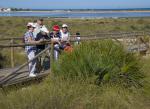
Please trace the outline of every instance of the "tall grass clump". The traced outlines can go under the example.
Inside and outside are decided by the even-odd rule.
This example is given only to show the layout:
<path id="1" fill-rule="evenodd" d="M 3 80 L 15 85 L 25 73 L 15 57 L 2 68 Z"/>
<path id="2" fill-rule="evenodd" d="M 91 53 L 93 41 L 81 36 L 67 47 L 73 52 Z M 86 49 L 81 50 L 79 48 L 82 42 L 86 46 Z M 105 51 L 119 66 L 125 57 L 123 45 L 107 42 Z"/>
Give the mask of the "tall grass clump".
<path id="1" fill-rule="evenodd" d="M 120 43 L 117 43 L 110 40 L 105 40 L 101 41 L 95 41 L 82 43 L 81 45 L 75 48 L 73 52 L 68 54 L 64 54 L 61 56 L 59 61 L 55 63 L 53 67 L 53 71 L 55 75 L 65 77 L 63 78 L 80 79 L 86 80 L 92 77 L 92 81 L 94 77 L 94 82 L 99 85 L 108 83 L 113 84 L 119 84 L 124 86 L 129 87 L 133 86 L 136 87 L 142 86 L 141 80 L 144 76 L 140 71 L 140 66 L 138 61 L 136 57 L 132 54 L 127 52 L 124 48 Z"/>

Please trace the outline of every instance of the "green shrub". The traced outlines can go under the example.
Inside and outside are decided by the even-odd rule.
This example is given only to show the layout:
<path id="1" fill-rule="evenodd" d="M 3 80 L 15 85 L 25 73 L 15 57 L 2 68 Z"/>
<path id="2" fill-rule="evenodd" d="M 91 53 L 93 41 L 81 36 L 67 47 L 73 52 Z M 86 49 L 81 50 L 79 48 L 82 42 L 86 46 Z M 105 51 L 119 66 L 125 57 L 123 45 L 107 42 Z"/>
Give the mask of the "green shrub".
<path id="1" fill-rule="evenodd" d="M 149 24 L 145 24 L 143 29 L 146 29 L 144 30 L 149 29 L 150 29 L 150 25 Z"/>
<path id="2" fill-rule="evenodd" d="M 120 84 L 124 86 L 134 86 L 136 87 L 141 85 L 140 80 L 144 77 L 140 71 L 139 65 L 137 59 L 132 55 L 134 54 L 129 53 L 125 50 L 121 44 L 114 42 L 110 40 L 101 40 L 103 41 L 98 41 L 86 42 L 82 44 L 74 50 L 74 52 L 70 54 L 66 54 L 62 55 L 59 61 L 54 64 L 53 68 L 53 72 L 57 75 L 62 76 L 65 78 L 70 78 L 74 79 L 75 78 L 79 78 L 85 80 L 89 78 L 90 77 L 95 78 L 96 84 L 112 83 L 116 84 Z"/>
<path id="3" fill-rule="evenodd" d="M 49 26 L 50 30 L 52 30 L 52 27 L 55 25 L 59 25 L 61 28 L 62 24 L 60 21 L 52 21 Z"/>
<path id="4" fill-rule="evenodd" d="M 129 27 L 133 30 L 137 30 L 138 29 L 137 26 L 133 25 L 132 25 Z"/>

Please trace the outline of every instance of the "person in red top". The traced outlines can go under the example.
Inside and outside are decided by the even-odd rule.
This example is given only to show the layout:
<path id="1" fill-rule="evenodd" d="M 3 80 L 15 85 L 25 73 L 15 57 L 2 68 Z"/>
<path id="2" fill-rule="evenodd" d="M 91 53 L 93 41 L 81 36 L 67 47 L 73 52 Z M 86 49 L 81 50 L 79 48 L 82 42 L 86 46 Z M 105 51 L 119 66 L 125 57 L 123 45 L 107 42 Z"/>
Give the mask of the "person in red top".
<path id="1" fill-rule="evenodd" d="M 50 38 L 54 45 L 54 59 L 57 60 L 58 60 L 58 59 L 60 52 L 60 43 L 61 39 L 60 34 L 60 27 L 58 25 L 54 25 L 53 28 L 53 30 L 50 34 Z"/>

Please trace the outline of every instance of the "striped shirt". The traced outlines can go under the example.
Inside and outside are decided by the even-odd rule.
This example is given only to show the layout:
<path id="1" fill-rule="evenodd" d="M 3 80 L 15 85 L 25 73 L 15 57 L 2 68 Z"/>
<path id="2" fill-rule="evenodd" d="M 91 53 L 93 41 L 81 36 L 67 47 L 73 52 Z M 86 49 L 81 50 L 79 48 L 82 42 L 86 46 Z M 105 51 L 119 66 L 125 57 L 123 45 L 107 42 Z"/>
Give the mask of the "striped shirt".
<path id="1" fill-rule="evenodd" d="M 35 40 L 33 33 L 34 32 L 27 31 L 24 36 L 25 43 L 30 43 L 28 39 L 31 38 L 33 39 L 31 40 Z M 26 52 L 28 53 L 34 50 L 36 50 L 36 46 L 26 46 L 25 49 Z"/>

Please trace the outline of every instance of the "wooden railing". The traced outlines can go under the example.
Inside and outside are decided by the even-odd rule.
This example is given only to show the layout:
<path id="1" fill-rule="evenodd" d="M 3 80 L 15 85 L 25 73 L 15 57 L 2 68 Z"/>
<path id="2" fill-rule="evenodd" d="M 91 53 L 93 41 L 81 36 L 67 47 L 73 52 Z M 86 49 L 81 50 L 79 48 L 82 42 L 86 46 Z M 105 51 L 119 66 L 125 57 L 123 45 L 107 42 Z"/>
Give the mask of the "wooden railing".
<path id="1" fill-rule="evenodd" d="M 119 32 L 115 33 L 115 32 L 113 33 L 102 33 L 87 35 L 81 35 L 80 38 L 81 36 L 81 41 L 93 40 L 104 39 L 105 39 L 109 38 L 117 40 L 118 39 L 123 39 L 123 42 L 125 42 L 124 39 L 131 38 L 137 38 L 137 37 L 149 35 L 150 37 L 150 32 Z M 15 66 L 14 59 L 14 47 L 23 47 L 32 45 L 36 45 L 35 44 L 31 44 L 17 43 L 16 45 L 15 41 L 20 41 L 21 43 L 23 39 L 22 37 L 20 38 L 16 37 L 13 37 L 9 38 L 0 38 L 0 42 L 4 41 L 8 41 L 10 43 L 4 44 L 0 44 L 0 48 L 10 48 L 11 58 L 11 67 L 13 68 Z M 75 36 L 77 35 L 71 35 L 71 41 L 74 42 L 75 40 Z M 50 41 L 48 40 L 43 43 L 47 44 L 50 44 Z"/>

